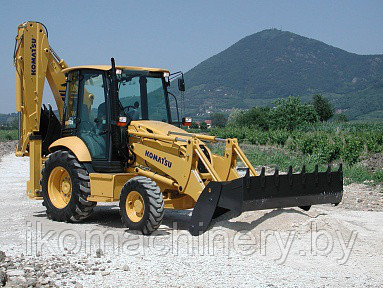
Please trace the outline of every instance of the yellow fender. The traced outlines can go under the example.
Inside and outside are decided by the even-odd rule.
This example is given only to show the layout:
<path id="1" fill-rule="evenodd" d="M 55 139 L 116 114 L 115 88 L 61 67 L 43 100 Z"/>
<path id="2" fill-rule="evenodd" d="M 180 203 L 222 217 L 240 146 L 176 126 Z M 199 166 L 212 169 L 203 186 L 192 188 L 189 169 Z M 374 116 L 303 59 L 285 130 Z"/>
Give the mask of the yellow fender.
<path id="1" fill-rule="evenodd" d="M 52 152 L 59 150 L 63 148 L 67 148 L 68 149 L 75 155 L 79 162 L 90 162 L 91 160 L 91 156 L 89 151 L 86 145 L 83 140 L 76 136 L 69 136 L 67 137 L 61 138 L 52 143 L 49 147 L 49 151 Z"/>

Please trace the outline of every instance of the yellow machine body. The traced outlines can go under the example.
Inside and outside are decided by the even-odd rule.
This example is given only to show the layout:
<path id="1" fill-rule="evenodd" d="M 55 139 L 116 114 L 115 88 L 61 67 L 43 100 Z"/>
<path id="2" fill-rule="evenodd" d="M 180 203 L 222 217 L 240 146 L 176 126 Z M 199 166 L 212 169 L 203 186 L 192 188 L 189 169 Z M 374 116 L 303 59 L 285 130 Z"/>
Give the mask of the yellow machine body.
<path id="1" fill-rule="evenodd" d="M 74 170 L 81 169 L 86 174 L 77 174 L 80 180 L 86 179 L 86 187 L 81 187 L 74 191 L 83 189 L 86 197 L 76 204 L 82 207 L 81 213 L 72 217 L 70 221 L 79 221 L 89 214 L 90 209 L 98 202 L 111 202 L 120 201 L 120 210 L 125 209 L 128 215 L 132 215 L 133 227 L 149 212 L 143 205 L 144 201 L 143 194 L 133 189 L 131 194 L 124 195 L 123 190 L 132 178 L 148 180 L 155 185 L 148 188 L 162 204 L 157 208 L 163 211 L 163 207 L 171 209 L 187 209 L 194 208 L 189 230 L 194 236 L 206 230 L 212 219 L 229 211 L 241 212 L 247 210 L 252 210 L 298 206 L 307 209 L 314 204 L 332 203 L 337 204 L 342 200 L 343 176 L 341 166 L 337 172 L 331 172 L 330 168 L 325 172 L 318 172 L 317 166 L 314 173 L 306 173 L 305 168 L 298 174 L 293 174 L 290 167 L 288 175 L 279 175 L 277 169 L 273 175 L 265 175 L 265 169 L 258 175 L 238 144 L 237 139 L 221 139 L 214 136 L 189 133 L 174 125 L 160 121 L 146 120 L 134 120 L 120 123 L 120 118 L 126 121 L 127 117 L 114 116 L 109 122 L 110 139 L 116 135 L 122 138 L 112 144 L 118 143 L 117 155 L 123 159 L 124 167 L 119 173 L 105 172 L 92 168 L 93 160 L 89 148 L 80 136 L 63 136 L 60 124 L 66 126 L 72 119 L 63 119 L 68 108 L 65 103 L 73 103 L 72 90 L 66 88 L 67 83 L 76 83 L 68 78 L 77 71 L 88 70 L 102 71 L 103 79 L 110 77 L 108 100 L 112 110 L 118 106 L 124 108 L 120 100 L 112 106 L 111 102 L 118 93 L 116 75 L 126 70 L 132 75 L 157 74 L 164 86 L 170 72 L 166 69 L 124 66 L 115 66 L 113 58 L 112 65 L 96 65 L 69 67 L 53 50 L 49 45 L 45 26 L 37 22 L 26 22 L 18 26 L 14 56 L 14 64 L 16 68 L 16 109 L 19 114 L 19 139 L 16 156 L 30 156 L 30 178 L 27 184 L 27 196 L 33 199 L 42 199 L 42 193 L 50 188 L 41 189 L 40 183 L 42 171 L 55 151 L 64 156 L 67 162 L 78 161 Z M 49 197 L 57 198 L 56 210 L 66 203 L 73 206 L 77 198 L 71 198 L 74 183 L 64 167 L 66 163 L 61 162 L 60 166 L 52 169 L 48 182 L 53 185 Z M 45 78 L 47 79 L 57 105 L 58 117 L 54 116 L 52 110 L 41 109 Z M 88 113 L 93 109 L 94 95 L 84 88 L 81 108 Z M 225 144 L 223 156 L 212 154 L 207 144 L 221 142 Z M 150 233 L 158 228 L 162 216 L 158 216 L 155 226 L 141 226 L 143 232 Z M 237 160 L 246 168 L 246 175 L 242 178 L 237 171 Z M 52 119 L 56 119 L 57 126 L 49 126 Z M 65 220 L 57 211 L 56 218 L 60 221 Z M 141 82 L 141 76 L 138 84 L 145 87 L 146 82 Z M 119 134 L 113 134 L 113 128 L 118 128 Z M 131 155 L 126 156 L 121 147 Z M 78 84 L 68 84 L 76 88 Z M 169 104 L 166 113 L 170 113 Z M 164 87 L 165 95 L 169 92 Z"/>
<path id="2" fill-rule="evenodd" d="M 242 152 L 235 139 L 220 140 L 226 142 L 225 157 L 213 155 L 203 142 L 218 142 L 213 136 L 190 134 L 179 128 L 170 124 L 158 121 L 142 120 L 132 121 L 128 127 L 129 143 L 136 156 L 136 163 L 127 168 L 125 173 L 90 173 L 91 192 L 88 200 L 99 202 L 109 202 L 118 201 L 122 187 L 132 177 L 140 175 L 153 179 L 162 190 L 166 208 L 183 209 L 188 209 L 194 206 L 206 184 L 212 180 L 217 181 L 228 181 L 239 177 L 235 168 L 238 155 L 249 168 L 254 176 L 255 170 Z M 16 156 L 30 156 L 30 179 L 27 185 L 27 195 L 31 198 L 40 199 L 40 181 L 42 164 L 46 159 L 41 156 L 41 140 L 33 134 L 40 131 L 40 114 L 42 103 L 44 83 L 46 78 L 54 95 L 61 122 L 64 108 L 63 96 L 65 92 L 66 73 L 79 69 L 111 70 L 111 65 L 94 65 L 70 67 L 61 59 L 57 55 L 49 45 L 45 28 L 41 23 L 33 22 L 27 22 L 19 25 L 16 40 L 15 60 L 16 72 L 16 88 L 17 110 L 20 114 L 20 136 Z M 91 156 L 86 145 L 79 137 L 69 136 L 58 139 L 48 147 L 51 152 L 61 149 L 70 150 L 80 162 L 91 162 Z M 170 72 L 166 69 L 126 66 L 119 66 L 115 68 L 141 71 L 164 72 Z M 206 173 L 199 173 L 197 167 L 200 160 L 206 168 Z M 209 155 L 209 160 L 205 153 Z"/>

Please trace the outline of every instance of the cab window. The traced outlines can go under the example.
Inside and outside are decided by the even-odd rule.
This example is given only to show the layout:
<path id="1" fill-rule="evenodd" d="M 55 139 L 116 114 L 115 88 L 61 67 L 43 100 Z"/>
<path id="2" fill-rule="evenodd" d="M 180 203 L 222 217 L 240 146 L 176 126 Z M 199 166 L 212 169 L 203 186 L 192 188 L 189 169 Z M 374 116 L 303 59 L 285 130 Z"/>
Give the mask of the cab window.
<path id="1" fill-rule="evenodd" d="M 131 71 L 125 70 L 118 76 L 119 80 L 118 88 L 119 86 L 119 96 L 120 102 L 125 114 L 127 115 L 130 120 L 153 120 L 167 122 L 172 121 L 168 117 L 166 96 L 165 89 L 162 77 L 157 77 L 149 76 L 147 72 L 143 73 L 139 73 Z"/>
<path id="2" fill-rule="evenodd" d="M 64 129 L 72 129 L 76 128 L 77 116 L 78 89 L 79 87 L 79 71 L 75 71 L 68 74 L 67 86 L 65 102 L 64 123 Z"/>

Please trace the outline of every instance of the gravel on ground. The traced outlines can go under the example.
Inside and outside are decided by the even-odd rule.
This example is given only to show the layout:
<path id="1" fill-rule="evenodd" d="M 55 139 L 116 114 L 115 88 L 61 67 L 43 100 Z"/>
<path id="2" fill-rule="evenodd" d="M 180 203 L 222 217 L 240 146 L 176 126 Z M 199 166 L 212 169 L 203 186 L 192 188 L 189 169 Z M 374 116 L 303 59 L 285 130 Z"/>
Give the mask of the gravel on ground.
<path id="1" fill-rule="evenodd" d="M 40 201 L 27 199 L 25 192 L 29 166 L 29 158 L 19 158 L 5 152 L 0 165 L 0 226 L 0 286 L 13 287 L 127 287 L 134 285 L 144 286 L 189 287 L 337 287 L 381 287 L 383 283 L 382 269 L 383 265 L 383 196 L 379 188 L 361 184 L 345 185 L 344 200 L 337 208 L 330 205 L 318 205 L 307 212 L 293 208 L 246 212 L 236 218 L 220 217 L 209 231 L 198 237 L 192 237 L 187 231 L 191 211 L 166 211 L 163 223 L 158 231 L 149 237 L 124 229 L 120 220 L 117 203 L 100 204 L 95 209 L 95 213 L 83 223 L 62 223 L 49 220 Z"/>

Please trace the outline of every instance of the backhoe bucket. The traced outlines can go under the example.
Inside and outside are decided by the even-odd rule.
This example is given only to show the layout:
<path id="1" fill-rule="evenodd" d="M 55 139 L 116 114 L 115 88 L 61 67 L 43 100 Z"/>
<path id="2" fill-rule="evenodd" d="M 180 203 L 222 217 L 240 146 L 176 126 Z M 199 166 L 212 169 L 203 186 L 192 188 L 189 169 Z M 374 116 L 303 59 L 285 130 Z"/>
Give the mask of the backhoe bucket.
<path id="1" fill-rule="evenodd" d="M 194 208 L 189 229 L 190 233 L 195 236 L 204 233 L 208 228 L 212 219 L 222 215 L 227 212 L 232 211 L 232 216 L 235 217 L 246 211 L 250 211 L 277 208 L 290 207 L 299 207 L 305 210 L 309 210 L 311 205 L 328 203 L 336 205 L 341 202 L 343 194 L 343 178 L 342 165 L 340 165 L 338 170 L 333 172 L 329 166 L 326 172 L 318 172 L 318 166 L 315 166 L 315 172 L 306 174 L 304 165 L 301 173 L 293 174 L 290 166 L 289 173 L 280 176 L 277 169 L 273 175 L 265 175 L 265 168 L 262 168 L 262 173 L 258 176 L 250 176 L 248 169 L 245 176 L 231 181 L 223 182 L 210 182 L 205 188 L 201 194 Z"/>

